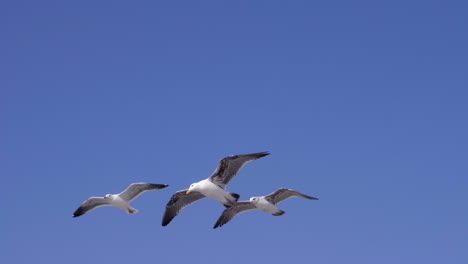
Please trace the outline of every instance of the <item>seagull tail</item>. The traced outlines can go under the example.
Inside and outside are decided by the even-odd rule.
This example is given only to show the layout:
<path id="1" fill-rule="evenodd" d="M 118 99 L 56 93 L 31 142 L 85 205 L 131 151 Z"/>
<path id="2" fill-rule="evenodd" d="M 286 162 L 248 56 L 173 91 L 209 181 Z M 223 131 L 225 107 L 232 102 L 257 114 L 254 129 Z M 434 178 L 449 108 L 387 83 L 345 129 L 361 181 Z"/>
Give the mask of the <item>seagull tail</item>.
<path id="1" fill-rule="evenodd" d="M 282 215 L 286 212 L 278 209 L 278 211 L 274 213 L 272 213 L 272 215 L 277 216 L 278 216 Z"/>
<path id="2" fill-rule="evenodd" d="M 240 197 L 240 195 L 236 193 L 229 193 L 231 197 L 232 198 L 234 199 L 231 199 L 235 201 L 233 202 L 237 202 Z"/>
<path id="3" fill-rule="evenodd" d="M 227 208 L 231 207 L 233 205 L 237 202 L 240 197 L 240 195 L 236 193 L 234 193 L 228 192 L 229 196 L 225 197 L 227 201 L 228 202 L 222 204 Z"/>
<path id="4" fill-rule="evenodd" d="M 139 211 L 137 209 L 133 208 L 129 208 L 127 212 L 130 214 L 136 213 Z"/>

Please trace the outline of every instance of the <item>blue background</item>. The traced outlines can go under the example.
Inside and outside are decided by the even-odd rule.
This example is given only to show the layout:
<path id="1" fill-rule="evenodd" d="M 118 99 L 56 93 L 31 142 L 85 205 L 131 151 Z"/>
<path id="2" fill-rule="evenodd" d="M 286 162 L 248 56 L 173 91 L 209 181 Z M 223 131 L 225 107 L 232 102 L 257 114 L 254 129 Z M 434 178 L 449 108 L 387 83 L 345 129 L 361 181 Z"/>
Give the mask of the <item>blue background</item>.
<path id="1" fill-rule="evenodd" d="M 2 263 L 192 263 L 268 263 L 466 263 L 468 259 L 467 162 L 468 154 L 468 74 L 468 6 L 465 1 L 55 1 L 5 1 L 0 4 L 0 175 L 2 182 L 0 257 Z M 321 198 L 317 201 L 293 198 L 277 205 L 287 213 L 279 218 L 260 211 L 245 212 L 217 230 L 211 228 L 224 208 L 217 200 L 204 199 L 184 209 L 167 228 L 160 225 L 164 207 L 172 194 L 212 174 L 222 156 L 270 150 L 271 155 L 247 164 L 228 186 L 228 190 L 241 194 L 241 200 L 269 193 L 284 186 Z M 131 204 L 140 211 L 132 216 L 112 207 L 100 208 L 76 219 L 70 215 L 85 198 L 120 192 L 131 183 L 141 181 L 170 184 L 168 188 L 146 193 Z"/>

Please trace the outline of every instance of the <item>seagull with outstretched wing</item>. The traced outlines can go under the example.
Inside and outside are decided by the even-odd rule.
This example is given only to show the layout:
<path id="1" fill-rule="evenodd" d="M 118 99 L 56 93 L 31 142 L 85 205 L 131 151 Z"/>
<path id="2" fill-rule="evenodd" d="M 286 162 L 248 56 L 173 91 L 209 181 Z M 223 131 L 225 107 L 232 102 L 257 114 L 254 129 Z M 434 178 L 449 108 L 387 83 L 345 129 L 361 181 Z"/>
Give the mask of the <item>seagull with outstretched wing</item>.
<path id="1" fill-rule="evenodd" d="M 220 227 L 230 221 L 233 217 L 242 212 L 255 209 L 259 209 L 266 212 L 270 213 L 275 216 L 279 216 L 286 213 L 278 208 L 274 205 L 280 202 L 291 197 L 297 196 L 313 200 L 318 200 L 318 198 L 312 197 L 290 189 L 285 188 L 281 188 L 270 194 L 265 196 L 253 197 L 248 201 L 242 201 L 238 202 L 234 205 L 229 208 L 225 209 L 215 224 L 213 228 Z"/>
<path id="2" fill-rule="evenodd" d="M 200 199 L 207 197 L 217 200 L 227 207 L 229 207 L 236 203 L 240 196 L 235 193 L 228 192 L 224 189 L 229 182 L 237 173 L 244 164 L 250 161 L 269 155 L 268 151 L 256 153 L 229 156 L 220 160 L 218 166 L 212 175 L 208 178 L 190 185 L 189 189 L 179 191 L 174 194 L 166 205 L 166 209 L 162 221 L 162 225 L 164 226 L 168 225 L 177 214 L 186 206 Z"/>
<path id="3" fill-rule="evenodd" d="M 127 189 L 122 192 L 118 194 L 108 194 L 103 197 L 92 197 L 88 199 L 80 205 L 78 209 L 73 213 L 73 217 L 77 217 L 82 215 L 91 210 L 97 207 L 104 206 L 113 206 L 117 208 L 121 209 L 131 214 L 137 212 L 138 210 L 132 207 L 131 207 L 129 203 L 141 194 L 146 191 L 165 188 L 169 185 L 164 184 L 144 183 L 132 183 Z"/>

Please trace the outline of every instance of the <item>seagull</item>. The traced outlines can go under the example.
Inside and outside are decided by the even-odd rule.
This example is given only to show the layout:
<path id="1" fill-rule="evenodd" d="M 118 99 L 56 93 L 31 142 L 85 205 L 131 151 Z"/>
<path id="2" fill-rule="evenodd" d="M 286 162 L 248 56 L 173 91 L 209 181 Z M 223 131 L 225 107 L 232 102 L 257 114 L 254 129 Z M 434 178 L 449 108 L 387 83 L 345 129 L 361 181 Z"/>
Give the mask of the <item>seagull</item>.
<path id="1" fill-rule="evenodd" d="M 224 206 L 229 207 L 236 203 L 240 196 L 239 194 L 227 192 L 225 188 L 229 182 L 237 173 L 244 164 L 250 161 L 269 155 L 268 151 L 256 153 L 227 156 L 220 160 L 218 166 L 212 175 L 208 178 L 190 185 L 188 189 L 176 192 L 167 203 L 164 215 L 162 221 L 162 226 L 168 225 L 177 214 L 186 206 L 200 199 L 207 197 L 220 201 Z"/>
<path id="2" fill-rule="evenodd" d="M 317 198 L 300 193 L 291 189 L 284 188 L 280 188 L 269 195 L 256 197 L 251 197 L 249 201 L 242 201 L 238 202 L 230 208 L 225 209 L 217 221 L 213 228 L 220 227 L 228 222 L 236 215 L 240 213 L 248 210 L 259 209 L 266 212 L 271 213 L 275 216 L 279 216 L 284 214 L 285 212 L 277 208 L 275 204 L 294 196 L 302 197 L 308 199 L 315 200 L 319 200 Z"/>
<path id="3" fill-rule="evenodd" d="M 81 204 L 78 209 L 74 212 L 72 216 L 76 217 L 80 216 L 93 209 L 97 207 L 104 206 L 113 206 L 117 208 L 121 209 L 131 214 L 138 212 L 138 210 L 132 207 L 131 207 L 129 203 L 141 194 L 146 191 L 165 188 L 169 185 L 165 184 L 142 183 L 131 183 L 129 187 L 122 192 L 118 194 L 108 194 L 103 197 L 91 197 Z"/>

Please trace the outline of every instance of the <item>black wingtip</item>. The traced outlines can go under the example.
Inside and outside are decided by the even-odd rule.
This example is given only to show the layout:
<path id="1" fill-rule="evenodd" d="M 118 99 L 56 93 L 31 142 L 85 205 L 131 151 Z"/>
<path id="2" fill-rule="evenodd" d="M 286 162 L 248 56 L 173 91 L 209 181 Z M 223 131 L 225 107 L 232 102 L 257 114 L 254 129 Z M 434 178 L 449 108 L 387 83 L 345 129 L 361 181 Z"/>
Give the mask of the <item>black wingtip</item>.
<path id="1" fill-rule="evenodd" d="M 318 198 L 306 195 L 305 195 L 301 197 L 312 200 L 320 200 Z"/>
<path id="2" fill-rule="evenodd" d="M 82 208 L 78 208 L 72 215 L 73 218 L 75 218 L 80 216 L 84 214 L 83 212 L 84 211 L 80 209 Z"/>
<path id="3" fill-rule="evenodd" d="M 164 217 L 162 220 L 161 225 L 163 226 L 167 226 L 171 221 L 172 220 L 167 220 L 165 216 Z"/>
<path id="4" fill-rule="evenodd" d="M 213 227 L 213 229 L 215 229 L 222 226 L 223 224 L 221 222 L 221 217 L 220 220 L 219 218 Z"/>
<path id="5" fill-rule="evenodd" d="M 165 215 L 161 223 L 162 226 L 166 226 L 173 220 L 171 219 L 166 219 L 166 217 Z"/>
<path id="6" fill-rule="evenodd" d="M 264 157 L 271 154 L 269 153 L 271 152 L 265 151 L 266 152 L 261 152 L 249 154 L 252 155 L 254 156 L 254 159 L 258 159 Z"/>
<path id="7" fill-rule="evenodd" d="M 170 185 L 166 184 L 161 184 L 151 183 L 152 188 L 158 189 L 162 189 L 167 187 Z"/>

